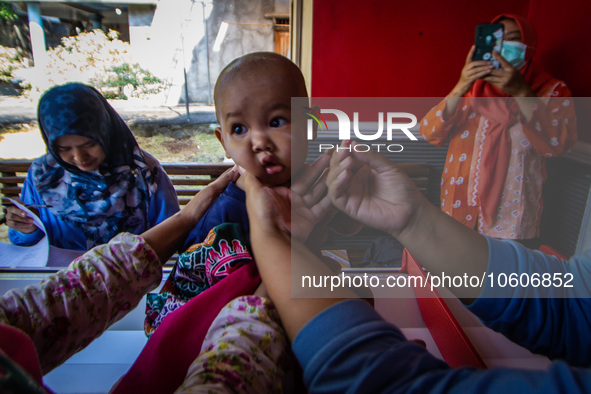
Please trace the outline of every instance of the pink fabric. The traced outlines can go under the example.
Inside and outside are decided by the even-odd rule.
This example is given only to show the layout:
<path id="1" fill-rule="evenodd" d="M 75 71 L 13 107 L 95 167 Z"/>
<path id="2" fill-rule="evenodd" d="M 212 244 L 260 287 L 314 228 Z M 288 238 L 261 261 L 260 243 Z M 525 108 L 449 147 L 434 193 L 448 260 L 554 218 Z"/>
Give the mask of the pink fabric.
<path id="1" fill-rule="evenodd" d="M 38 356 L 32 340 L 22 330 L 4 324 L 0 324 L 0 351 L 17 364 L 41 385 L 42 383 L 42 375 L 41 368 Z"/>
<path id="2" fill-rule="evenodd" d="M 172 393 L 183 383 L 190 365 L 197 357 L 201 350 L 203 340 L 212 322 L 225 305 L 235 298 L 244 295 L 253 294 L 260 283 L 260 278 L 256 269 L 256 265 L 252 262 L 240 268 L 229 276 L 191 300 L 183 306 L 169 315 L 155 331 L 130 369 L 121 379 L 111 392 L 116 393 L 150 392 L 157 393 Z"/>

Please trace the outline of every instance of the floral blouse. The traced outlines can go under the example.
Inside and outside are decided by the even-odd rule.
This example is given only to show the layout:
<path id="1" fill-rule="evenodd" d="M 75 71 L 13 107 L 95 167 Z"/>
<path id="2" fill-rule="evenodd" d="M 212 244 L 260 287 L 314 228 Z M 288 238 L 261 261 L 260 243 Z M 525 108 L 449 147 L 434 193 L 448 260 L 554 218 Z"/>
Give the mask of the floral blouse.
<path id="1" fill-rule="evenodd" d="M 446 99 L 430 110 L 421 121 L 420 133 L 429 142 L 437 146 L 441 146 L 450 141 L 441 183 L 441 209 L 445 212 L 470 228 L 478 228 L 480 233 L 497 238 L 514 239 L 528 239 L 538 237 L 543 204 L 542 197 L 542 185 L 546 179 L 545 158 L 561 155 L 574 144 L 576 137 L 576 125 L 575 110 L 571 92 L 563 82 L 557 82 L 538 92 L 539 99 L 544 101 L 545 106 L 538 106 L 529 122 L 520 119 L 508 128 L 511 149 L 507 174 L 478 172 L 478 166 L 489 122 L 485 117 L 476 113 L 465 99 L 460 103 L 456 112 L 449 120 L 444 118 Z M 474 193 L 481 178 L 495 176 L 506 176 L 496 214 L 488 225 L 482 222 L 482 212 Z"/>
<path id="2" fill-rule="evenodd" d="M 0 298 L 0 323 L 13 326 L 25 332 L 34 342 L 44 375 L 61 364 L 104 332 L 108 327 L 134 309 L 145 294 L 158 286 L 162 277 L 161 264 L 156 254 L 140 236 L 122 232 L 107 244 L 95 247 L 71 263 L 67 269 L 61 270 L 45 279 L 39 284 L 9 291 Z"/>
<path id="3" fill-rule="evenodd" d="M 38 285 L 9 291 L 0 298 L 0 323 L 19 328 L 31 338 L 38 353 L 43 375 L 58 366 L 99 336 L 111 325 L 136 307 L 144 295 L 159 284 L 162 276 L 161 263 L 152 248 L 139 236 L 122 232 L 107 244 L 96 247 L 74 261 L 68 268 L 46 278 Z M 245 295 L 229 303 L 215 319 L 203 343 L 201 353 L 189 368 L 185 382 L 176 392 L 230 391 L 240 393 L 281 393 L 293 385 L 297 368 L 285 333 L 280 324 L 278 313 L 269 299 Z"/>

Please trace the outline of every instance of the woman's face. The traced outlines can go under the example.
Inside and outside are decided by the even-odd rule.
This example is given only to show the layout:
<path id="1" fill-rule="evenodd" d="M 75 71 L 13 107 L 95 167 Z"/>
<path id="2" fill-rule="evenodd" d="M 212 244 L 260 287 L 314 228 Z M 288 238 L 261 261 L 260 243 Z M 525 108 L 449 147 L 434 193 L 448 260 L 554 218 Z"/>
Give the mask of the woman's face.
<path id="1" fill-rule="evenodd" d="M 63 161 L 83 171 L 91 171 L 96 170 L 105 159 L 105 153 L 99 144 L 89 138 L 77 135 L 64 135 L 66 136 L 61 136 L 56 139 L 54 148 L 55 150 Z"/>
<path id="2" fill-rule="evenodd" d="M 498 21 L 504 25 L 504 38 L 503 36 L 504 41 L 514 41 L 523 42 L 522 33 L 518 25 L 514 19 L 507 18 Z"/>

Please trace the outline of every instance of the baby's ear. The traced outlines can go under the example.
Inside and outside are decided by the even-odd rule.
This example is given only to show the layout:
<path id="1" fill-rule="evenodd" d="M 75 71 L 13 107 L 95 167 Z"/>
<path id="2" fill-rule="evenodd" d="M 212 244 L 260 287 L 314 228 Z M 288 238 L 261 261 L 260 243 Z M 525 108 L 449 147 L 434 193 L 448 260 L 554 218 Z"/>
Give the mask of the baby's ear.
<path id="1" fill-rule="evenodd" d="M 216 137 L 220 142 L 223 146 L 222 137 L 221 132 L 222 134 L 221 126 L 220 128 L 219 126 L 214 129 L 214 133 Z"/>
<path id="2" fill-rule="evenodd" d="M 222 137 L 222 132 L 221 127 L 217 127 L 214 129 L 214 133 L 216 137 L 221 144 L 224 149 L 225 153 L 226 151 L 226 156 L 227 158 L 231 158 L 231 157 L 228 153 L 225 147 L 224 141 Z"/>

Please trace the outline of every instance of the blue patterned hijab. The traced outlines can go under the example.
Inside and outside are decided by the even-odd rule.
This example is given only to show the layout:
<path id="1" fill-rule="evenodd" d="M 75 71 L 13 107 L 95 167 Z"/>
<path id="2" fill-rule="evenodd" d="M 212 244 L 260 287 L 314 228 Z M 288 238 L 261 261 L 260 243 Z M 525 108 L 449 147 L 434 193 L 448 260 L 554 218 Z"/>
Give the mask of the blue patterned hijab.
<path id="1" fill-rule="evenodd" d="M 38 107 L 38 124 L 49 153 L 33 161 L 31 172 L 36 189 L 53 214 L 82 231 L 86 235 L 88 248 L 107 242 L 118 233 L 124 231 L 139 234 L 148 228 L 148 209 L 150 198 L 157 186 L 155 182 L 157 168 L 150 169 L 135 139 L 126 124 L 101 94 L 94 88 L 78 83 L 69 83 L 49 89 L 41 98 Z M 98 169 L 91 172 L 83 171 L 63 161 L 56 149 L 56 138 L 67 135 L 79 135 L 95 141 L 104 151 L 105 159 Z"/>

